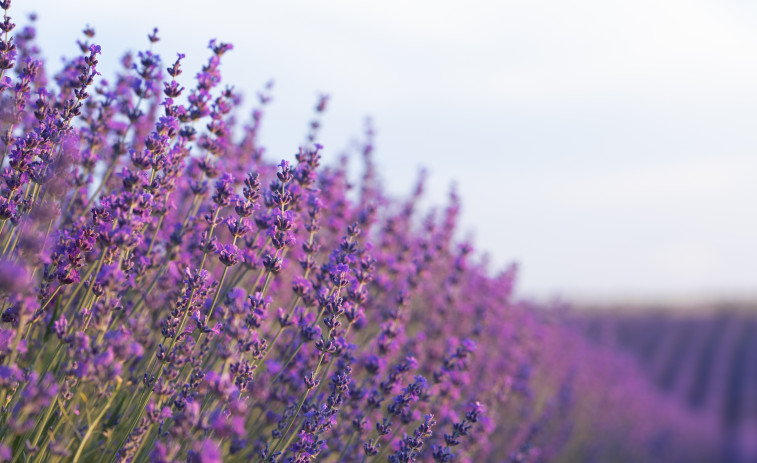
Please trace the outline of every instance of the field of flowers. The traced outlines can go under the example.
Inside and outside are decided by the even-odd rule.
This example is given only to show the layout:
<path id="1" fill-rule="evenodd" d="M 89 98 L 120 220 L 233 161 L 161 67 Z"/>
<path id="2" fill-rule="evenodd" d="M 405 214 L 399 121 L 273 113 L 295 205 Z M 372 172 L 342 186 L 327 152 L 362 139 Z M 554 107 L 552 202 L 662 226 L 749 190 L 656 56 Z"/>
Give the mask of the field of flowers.
<path id="1" fill-rule="evenodd" d="M 211 40 L 206 65 L 185 77 L 181 54 L 165 62 L 150 49 L 159 38 L 157 29 L 144 42 L 143 51 L 125 55 L 118 76 L 100 76 L 97 70 L 100 49 L 90 28 L 79 41 L 80 54 L 54 70 L 41 61 L 33 23 L 16 27 L 9 16 L 10 0 L 0 0 L 5 17 L 0 26 L 0 167 L 0 461 L 203 462 L 355 462 L 716 461 L 710 429 L 664 399 L 622 356 L 596 347 L 558 322 L 551 312 L 513 299 L 514 266 L 493 275 L 470 243 L 455 241 L 459 201 L 454 192 L 439 209 L 419 211 L 423 176 L 407 198 L 391 199 L 382 189 L 373 165 L 372 130 L 367 127 L 362 144 L 363 176 L 353 181 L 341 165 L 322 165 L 318 129 L 329 98 L 318 99 L 304 143 L 285 159 L 269 159 L 257 134 L 272 89 L 263 89 L 249 121 L 238 122 L 239 93 L 220 84 L 222 59 L 232 45 Z"/>
<path id="2" fill-rule="evenodd" d="M 718 442 L 720 461 L 738 462 L 753 461 L 757 456 L 757 350 L 757 322 L 753 307 L 732 303 L 672 310 L 664 309 L 625 310 L 619 306 L 597 313 L 582 312 L 573 315 L 571 320 L 592 342 L 620 352 L 625 352 L 639 367 L 640 373 L 659 389 L 668 400 L 689 411 L 697 420 L 710 422 Z"/>

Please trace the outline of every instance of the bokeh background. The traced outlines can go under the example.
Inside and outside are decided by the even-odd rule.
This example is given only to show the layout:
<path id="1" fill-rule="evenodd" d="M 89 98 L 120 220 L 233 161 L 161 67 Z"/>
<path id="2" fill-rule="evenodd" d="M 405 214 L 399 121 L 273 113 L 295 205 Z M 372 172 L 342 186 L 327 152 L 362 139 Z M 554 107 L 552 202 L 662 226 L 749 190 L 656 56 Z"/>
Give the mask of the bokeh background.
<path id="1" fill-rule="evenodd" d="M 755 214 L 757 122 L 757 5 L 742 0 L 528 1 L 266 1 L 66 1 L 31 0 L 14 3 L 16 11 L 39 12 L 39 40 L 50 63 L 78 52 L 75 43 L 86 24 L 94 27 L 103 50 L 103 76 L 116 69 L 127 44 L 133 52 L 146 46 L 148 32 L 158 26 L 162 40 L 154 48 L 168 61 L 178 52 L 188 53 L 186 70 L 198 69 L 206 56 L 205 48 L 210 37 L 233 43 L 236 49 L 223 60 L 224 79 L 246 94 L 248 109 L 265 82 L 274 79 L 273 102 L 266 114 L 261 135 L 271 157 L 291 157 L 300 142 L 319 92 L 333 97 L 321 132 L 327 158 L 335 159 L 362 133 L 365 116 L 371 116 L 377 133 L 377 163 L 385 185 L 398 195 L 409 192 L 420 168 L 428 168 L 427 205 L 440 204 L 454 182 L 463 202 L 462 223 L 479 248 L 490 253 L 494 270 L 516 260 L 520 266 L 518 295 L 541 299 L 560 297 L 575 301 L 635 301 L 749 300 L 757 287 L 757 218 Z"/>

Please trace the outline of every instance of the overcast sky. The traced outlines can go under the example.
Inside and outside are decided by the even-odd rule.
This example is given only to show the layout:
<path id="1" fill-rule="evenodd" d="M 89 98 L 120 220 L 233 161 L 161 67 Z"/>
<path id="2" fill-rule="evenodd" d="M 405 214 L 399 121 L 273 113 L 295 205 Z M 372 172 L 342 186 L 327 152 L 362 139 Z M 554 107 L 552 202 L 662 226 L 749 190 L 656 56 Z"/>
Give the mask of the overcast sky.
<path id="1" fill-rule="evenodd" d="M 124 51 L 145 48 L 147 34 L 156 25 L 162 38 L 156 49 L 168 61 L 179 51 L 188 54 L 185 77 L 189 79 L 208 56 L 207 41 L 211 38 L 234 42 L 235 50 L 223 58 L 223 77 L 251 98 L 271 77 L 276 83 L 261 137 L 273 157 L 290 158 L 305 132 L 317 94 L 325 92 L 333 96 L 322 134 L 327 156 L 333 159 L 362 131 L 364 117 L 371 115 L 377 130 L 377 163 L 387 188 L 398 195 L 410 190 L 419 167 L 429 168 L 429 203 L 442 203 L 453 180 L 463 200 L 463 227 L 499 268 L 514 260 L 520 264 L 519 294 L 540 297 L 625 298 L 747 296 L 757 294 L 757 8 L 749 1 L 647 0 L 625 1 L 601 0 L 444 1 L 434 0 L 224 1 L 202 2 L 203 8 L 189 8 L 186 1 L 24 1 L 13 2 L 11 13 L 18 24 L 20 11 L 39 13 L 39 41 L 47 57 L 57 64 L 60 56 L 76 53 L 75 42 L 86 23 L 94 27 L 103 50 L 101 61 L 106 77 Z"/>

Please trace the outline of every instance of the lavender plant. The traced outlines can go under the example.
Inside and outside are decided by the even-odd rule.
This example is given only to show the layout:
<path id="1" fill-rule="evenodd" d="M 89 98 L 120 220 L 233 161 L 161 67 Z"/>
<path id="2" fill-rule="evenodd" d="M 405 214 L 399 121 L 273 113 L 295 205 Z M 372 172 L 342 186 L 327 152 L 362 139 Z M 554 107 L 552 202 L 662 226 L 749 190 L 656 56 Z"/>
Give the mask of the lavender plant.
<path id="1" fill-rule="evenodd" d="M 17 34 L 9 16 L 10 0 L 1 0 L 0 77 L 2 163 L 0 200 L 0 461 L 204 462 L 230 461 L 291 462 L 536 461 L 542 441 L 555 456 L 570 440 L 570 428 L 546 425 L 552 420 L 572 420 L 543 406 L 544 395 L 563 398 L 561 411 L 569 410 L 569 380 L 551 389 L 534 388 L 529 372 L 540 365 L 539 323 L 511 299 L 515 268 L 492 275 L 470 244 L 454 241 L 460 202 L 453 191 L 446 207 L 421 217 L 417 210 L 425 176 L 407 199 L 391 199 L 380 187 L 373 165 L 373 132 L 368 126 L 362 146 L 365 173 L 356 183 L 349 179 L 343 164 L 322 166 L 318 131 L 329 97 L 319 98 L 305 141 L 289 159 L 267 159 L 257 134 L 272 88 L 265 87 L 247 125 L 239 125 L 234 113 L 241 100 L 234 88 L 221 86 L 222 60 L 232 45 L 210 40 L 208 61 L 193 79 L 184 79 L 182 54 L 166 63 L 151 48 L 160 40 L 157 29 L 148 35 L 144 51 L 123 56 L 123 69 L 111 81 L 100 77 L 94 29 L 86 28 L 78 55 L 50 78 L 34 42 L 33 23 Z"/>

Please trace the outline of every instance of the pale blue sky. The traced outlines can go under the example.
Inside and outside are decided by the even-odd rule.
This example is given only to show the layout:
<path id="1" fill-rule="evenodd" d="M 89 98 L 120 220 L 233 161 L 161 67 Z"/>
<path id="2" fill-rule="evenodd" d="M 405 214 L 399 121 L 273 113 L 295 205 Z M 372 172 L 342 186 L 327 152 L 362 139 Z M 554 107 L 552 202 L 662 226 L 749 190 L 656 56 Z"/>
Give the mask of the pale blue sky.
<path id="1" fill-rule="evenodd" d="M 39 41 L 49 59 L 77 52 L 73 44 L 87 23 L 96 29 L 106 76 L 126 49 L 142 49 L 153 26 L 159 27 L 162 40 L 156 49 L 167 60 L 178 51 L 188 54 L 185 77 L 189 78 L 206 58 L 209 38 L 233 42 L 236 50 L 224 57 L 224 77 L 251 98 L 269 78 L 275 79 L 274 100 L 266 115 L 262 136 L 271 156 L 290 158 L 304 134 L 317 93 L 326 92 L 333 96 L 322 134 L 328 157 L 334 157 L 362 131 L 364 116 L 371 115 L 377 129 L 377 163 L 388 190 L 398 194 L 409 191 L 418 167 L 430 169 L 429 203 L 443 203 L 450 183 L 455 180 L 463 200 L 463 226 L 500 267 L 515 259 L 521 264 L 520 295 L 598 298 L 646 297 L 751 296 L 757 287 L 757 156 L 757 10 L 749 2 L 685 0 L 469 1 L 213 1 L 191 9 L 186 1 L 14 1 L 12 15 L 35 10 L 39 15 Z"/>

